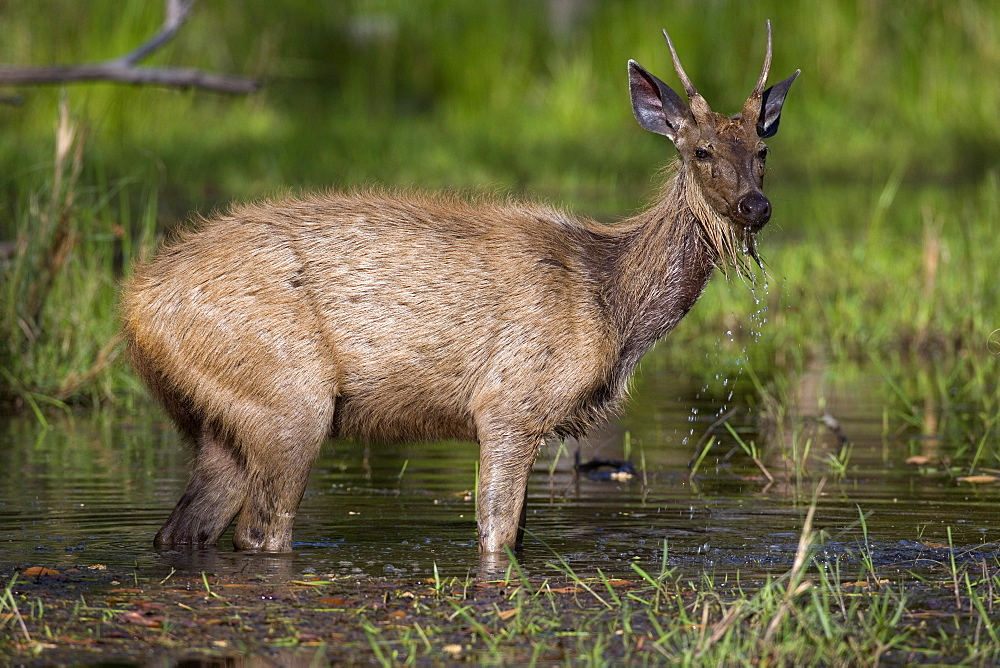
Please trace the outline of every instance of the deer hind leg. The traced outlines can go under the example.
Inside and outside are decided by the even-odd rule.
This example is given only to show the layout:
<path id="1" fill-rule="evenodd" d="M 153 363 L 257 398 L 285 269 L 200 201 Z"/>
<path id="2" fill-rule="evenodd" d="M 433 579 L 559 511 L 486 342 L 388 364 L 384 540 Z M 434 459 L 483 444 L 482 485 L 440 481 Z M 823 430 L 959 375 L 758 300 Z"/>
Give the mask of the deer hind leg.
<path id="1" fill-rule="evenodd" d="M 333 393 L 325 393 L 300 402 L 282 401 L 285 410 L 275 410 L 267 421 L 266 429 L 258 430 L 254 440 L 258 447 L 248 454 L 245 496 L 237 517 L 233 543 L 238 550 L 277 552 L 291 552 L 293 522 L 307 483 L 311 467 L 329 431 L 333 415 Z"/>
<path id="2" fill-rule="evenodd" d="M 154 538 L 154 546 L 162 548 L 181 545 L 214 545 L 243 505 L 247 490 L 246 464 L 241 452 L 231 441 L 217 434 L 214 429 L 206 426 L 202 428 L 196 444 L 196 455 L 186 489 L 169 518 Z"/>
<path id="3" fill-rule="evenodd" d="M 185 545 L 213 545 L 236 517 L 237 523 L 233 545 L 242 550 L 290 551 L 291 545 L 291 528 L 312 464 L 331 425 L 335 391 L 323 381 L 291 387 L 276 376 L 273 390 L 256 396 L 252 402 L 234 392 L 227 414 L 218 419 L 225 427 L 203 425 L 196 440 L 196 455 L 187 487 L 168 520 L 156 535 L 154 545 L 161 548 Z"/>

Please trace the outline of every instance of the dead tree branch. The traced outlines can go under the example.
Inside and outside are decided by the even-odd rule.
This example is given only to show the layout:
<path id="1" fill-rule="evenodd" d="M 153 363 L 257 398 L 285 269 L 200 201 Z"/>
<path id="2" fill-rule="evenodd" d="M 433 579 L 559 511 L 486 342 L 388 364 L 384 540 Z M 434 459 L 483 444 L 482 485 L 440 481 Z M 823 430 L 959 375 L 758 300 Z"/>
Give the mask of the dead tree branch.
<path id="1" fill-rule="evenodd" d="M 246 94 L 254 91 L 261 85 L 257 81 L 233 75 L 221 74 L 192 69 L 178 68 L 142 68 L 123 66 L 114 62 L 84 65 L 25 67 L 0 67 L 0 85 L 74 83 L 88 81 L 108 81 L 138 85 L 159 85 L 182 88 L 199 88 L 233 94 Z"/>
<path id="2" fill-rule="evenodd" d="M 91 81 L 109 81 L 137 85 L 158 85 L 182 88 L 199 88 L 233 94 L 246 94 L 254 91 L 261 85 L 258 81 L 240 76 L 186 68 L 161 68 L 137 67 L 139 63 L 172 39 L 189 15 L 195 0 L 165 0 L 165 17 L 159 31 L 151 38 L 130 52 L 117 58 L 99 62 L 75 65 L 31 66 L 0 66 L 0 85 L 55 84 Z"/>

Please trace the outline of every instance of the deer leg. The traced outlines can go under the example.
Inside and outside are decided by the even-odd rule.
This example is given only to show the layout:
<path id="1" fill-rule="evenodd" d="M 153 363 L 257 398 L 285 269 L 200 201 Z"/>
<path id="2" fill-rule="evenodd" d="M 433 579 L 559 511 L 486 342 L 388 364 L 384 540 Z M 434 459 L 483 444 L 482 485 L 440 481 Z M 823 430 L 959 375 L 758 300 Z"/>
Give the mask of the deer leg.
<path id="1" fill-rule="evenodd" d="M 514 548 L 520 545 L 526 513 L 526 497 L 527 481 L 536 457 L 541 440 L 538 436 L 513 436 L 506 434 L 500 438 L 481 439 L 480 464 L 477 503 L 477 520 L 479 531 L 479 552 L 484 553 L 503 553 L 506 547 Z"/>
<path id="2" fill-rule="evenodd" d="M 286 412 L 272 415 L 269 424 L 273 426 L 267 435 L 258 434 L 264 447 L 260 447 L 247 461 L 247 489 L 244 502 L 237 518 L 233 542 L 238 550 L 277 552 L 292 551 L 292 527 L 297 510 L 305 490 L 312 465 L 330 428 L 333 412 L 333 401 L 328 398 L 326 407 L 319 401 L 305 401 Z"/>
<path id="3" fill-rule="evenodd" d="M 159 548 L 181 545 L 213 545 L 229 525 L 243 504 L 246 493 L 246 473 L 245 460 L 233 443 L 216 434 L 211 428 L 203 427 L 197 442 L 196 456 L 186 489 L 169 518 L 154 538 L 154 545 Z"/>
<path id="4" fill-rule="evenodd" d="M 525 490 L 523 496 L 520 515 L 517 532 L 514 545 L 515 549 L 520 549 L 523 544 L 523 540 L 526 523 L 527 507 L 527 485 L 525 485 Z"/>

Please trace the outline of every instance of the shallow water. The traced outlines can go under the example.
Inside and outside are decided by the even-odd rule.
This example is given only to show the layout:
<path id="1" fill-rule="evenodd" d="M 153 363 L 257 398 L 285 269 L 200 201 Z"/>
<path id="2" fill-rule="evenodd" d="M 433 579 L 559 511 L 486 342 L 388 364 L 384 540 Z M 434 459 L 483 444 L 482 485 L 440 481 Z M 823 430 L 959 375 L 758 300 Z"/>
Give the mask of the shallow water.
<path id="1" fill-rule="evenodd" d="M 758 416 L 739 401 L 747 393 L 740 378 L 705 386 L 665 373 L 644 373 L 625 414 L 581 443 L 551 444 L 539 459 L 530 482 L 528 531 L 521 562 L 528 573 L 547 575 L 566 567 L 581 575 L 636 576 L 632 563 L 658 573 L 667 546 L 666 564 L 696 577 L 706 569 L 721 576 L 738 572 L 746 576 L 780 572 L 789 568 L 817 480 L 826 477 L 813 524 L 824 531 L 823 553 L 851 571 L 863 544 L 862 513 L 872 554 L 887 564 L 917 564 L 944 558 L 925 544 L 954 542 L 980 559 L 1000 536 L 992 492 L 919 471 L 905 464 L 906 457 L 926 449 L 947 450 L 947 445 L 906 433 L 887 438 L 878 383 L 872 378 L 834 385 L 806 377 L 798 380 L 800 443 L 811 437 L 808 470 L 799 478 L 783 457 L 777 434 L 757 432 Z M 465 577 L 477 564 L 473 497 L 476 448 L 472 444 L 449 442 L 380 446 L 341 441 L 328 443 L 316 464 L 296 522 L 294 554 L 277 557 L 233 553 L 228 532 L 215 550 L 156 552 L 150 542 L 180 494 L 186 479 L 186 450 L 153 405 L 86 415 L 50 415 L 48 429 L 30 414 L 4 418 L 0 449 L 0 573 L 27 566 L 139 568 L 150 575 L 176 568 L 197 572 L 226 570 L 424 578 L 434 574 Z M 743 438 L 761 444 L 763 463 L 777 480 L 771 485 L 724 428 L 713 431 L 718 440 L 692 477 L 687 469 L 701 437 L 721 413 L 730 410 Z M 581 458 L 623 459 L 626 441 L 638 475 L 627 481 L 595 480 L 572 472 L 572 456 L 579 448 Z M 826 461 L 842 447 L 835 435 L 808 417 L 819 395 L 827 411 L 837 417 L 852 446 L 846 474 L 838 477 Z"/>

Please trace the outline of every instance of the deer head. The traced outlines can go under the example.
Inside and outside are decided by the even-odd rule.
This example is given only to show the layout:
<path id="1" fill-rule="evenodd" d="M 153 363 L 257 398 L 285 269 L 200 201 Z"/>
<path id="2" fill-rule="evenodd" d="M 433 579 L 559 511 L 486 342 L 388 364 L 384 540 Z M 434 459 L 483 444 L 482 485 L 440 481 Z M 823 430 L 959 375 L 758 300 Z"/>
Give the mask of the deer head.
<path id="1" fill-rule="evenodd" d="M 634 61 L 629 61 L 630 94 L 635 118 L 644 129 L 668 137 L 674 144 L 680 157 L 680 175 L 688 184 L 687 198 L 695 215 L 706 229 L 713 244 L 725 259 L 733 245 L 738 242 L 753 255 L 753 235 L 767 223 L 771 214 L 771 204 L 761 191 L 768 148 L 762 140 L 777 133 L 782 106 L 788 90 L 800 71 L 764 91 L 772 56 L 771 23 L 767 21 L 767 47 L 761 76 L 739 114 L 728 116 L 713 112 L 685 73 L 669 35 L 664 31 L 676 72 L 688 99 L 688 104 L 671 88 Z"/>

